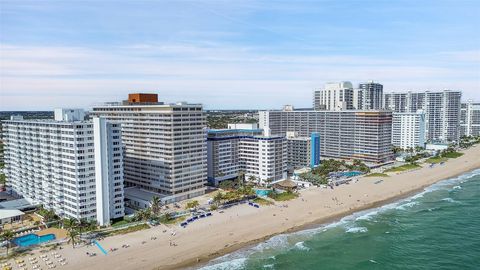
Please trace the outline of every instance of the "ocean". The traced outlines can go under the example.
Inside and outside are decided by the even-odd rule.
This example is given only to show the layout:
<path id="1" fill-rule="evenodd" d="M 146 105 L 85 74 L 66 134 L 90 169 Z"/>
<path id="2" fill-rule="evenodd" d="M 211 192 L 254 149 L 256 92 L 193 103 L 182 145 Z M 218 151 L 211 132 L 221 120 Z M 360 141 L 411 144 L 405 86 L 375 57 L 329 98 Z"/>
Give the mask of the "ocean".
<path id="1" fill-rule="evenodd" d="M 427 188 L 421 193 L 406 199 L 377 208 L 356 213 L 333 223 L 319 226 L 315 228 L 288 234 L 277 235 L 266 241 L 240 250 L 213 260 L 200 270 L 214 270 L 301 269 L 363 269 L 367 270 L 376 269 L 457 269 L 461 270 L 480 269 L 480 169 L 457 177 L 439 182 Z"/>

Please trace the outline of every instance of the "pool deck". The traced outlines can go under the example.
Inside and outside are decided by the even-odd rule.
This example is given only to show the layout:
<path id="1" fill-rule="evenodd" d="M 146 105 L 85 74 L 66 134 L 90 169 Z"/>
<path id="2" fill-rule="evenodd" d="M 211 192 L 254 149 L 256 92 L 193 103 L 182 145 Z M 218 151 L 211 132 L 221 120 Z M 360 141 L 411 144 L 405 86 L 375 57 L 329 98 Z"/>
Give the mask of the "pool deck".
<path id="1" fill-rule="evenodd" d="M 49 234 L 54 234 L 56 238 L 56 239 L 60 239 L 67 238 L 67 231 L 63 229 L 53 228 L 49 228 L 35 233 L 36 234 L 39 236 L 41 236 Z"/>

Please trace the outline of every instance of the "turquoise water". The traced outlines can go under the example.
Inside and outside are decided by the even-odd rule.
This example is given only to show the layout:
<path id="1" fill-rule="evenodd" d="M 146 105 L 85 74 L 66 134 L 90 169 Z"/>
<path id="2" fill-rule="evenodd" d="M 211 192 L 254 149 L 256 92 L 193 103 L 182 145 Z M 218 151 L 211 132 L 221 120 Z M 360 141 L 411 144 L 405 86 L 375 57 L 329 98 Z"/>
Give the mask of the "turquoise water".
<path id="1" fill-rule="evenodd" d="M 362 172 L 356 171 L 351 171 L 349 172 L 342 172 L 341 175 L 345 177 L 349 177 L 347 178 L 357 176 L 362 174 Z"/>
<path id="2" fill-rule="evenodd" d="M 428 188 L 423 192 L 410 198 L 375 209 L 354 214 L 334 223 L 295 233 L 275 236 L 267 241 L 211 261 L 203 270 L 222 269 L 278 269 L 339 269 L 394 269 L 457 269 L 461 270 L 480 269 L 480 169 L 458 177 L 440 182 Z"/>
<path id="3" fill-rule="evenodd" d="M 55 235 L 53 234 L 49 234 L 41 236 L 39 236 L 35 234 L 29 234 L 19 237 L 13 239 L 13 243 L 14 243 L 18 246 L 22 247 L 26 247 L 34 245 L 36 245 L 50 241 L 55 239 Z"/>
<path id="4" fill-rule="evenodd" d="M 270 190 L 260 189 L 256 189 L 255 192 L 257 196 L 264 196 L 264 197 L 268 196 L 268 194 L 272 191 Z"/>

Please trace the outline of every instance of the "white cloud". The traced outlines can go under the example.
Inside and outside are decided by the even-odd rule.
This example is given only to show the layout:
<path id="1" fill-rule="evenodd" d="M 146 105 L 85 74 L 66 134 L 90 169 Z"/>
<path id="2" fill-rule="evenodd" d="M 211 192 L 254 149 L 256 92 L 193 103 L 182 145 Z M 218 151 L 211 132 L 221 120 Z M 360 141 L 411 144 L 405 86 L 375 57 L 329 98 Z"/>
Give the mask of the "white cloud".
<path id="1" fill-rule="evenodd" d="M 99 49 L 76 47 L 48 47 L 16 46 L 3 44 L 0 51 L 0 104 L 3 110 L 46 109 L 61 106 L 88 107 L 97 102 L 121 100 L 131 91 L 158 92 L 161 98 L 168 102 L 183 100 L 204 103 L 207 108 L 277 108 L 288 103 L 304 107 L 310 106 L 312 89 L 322 86 L 325 81 L 351 80 L 357 82 L 373 79 L 383 83 L 387 91 L 420 90 L 459 89 L 464 90 L 464 97 L 480 99 L 480 95 L 476 92 L 480 87 L 479 68 L 471 64 L 469 55 L 476 56 L 474 52 L 446 54 L 442 57 L 418 56 L 412 59 L 384 59 L 343 55 L 326 56 L 286 55 L 261 54 L 248 47 L 227 47 L 214 44 L 199 46 L 180 44 L 169 44 L 160 46 L 153 44 L 134 44 L 127 46 Z"/>

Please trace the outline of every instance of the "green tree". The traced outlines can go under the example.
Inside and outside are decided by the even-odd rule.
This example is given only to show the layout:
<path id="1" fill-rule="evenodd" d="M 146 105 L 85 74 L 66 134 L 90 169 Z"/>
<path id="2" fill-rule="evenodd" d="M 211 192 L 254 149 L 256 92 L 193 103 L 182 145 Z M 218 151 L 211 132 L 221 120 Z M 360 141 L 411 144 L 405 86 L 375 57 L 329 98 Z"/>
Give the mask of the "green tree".
<path id="1" fill-rule="evenodd" d="M 152 211 L 153 215 L 158 216 L 160 212 L 161 207 L 161 203 L 162 203 L 159 197 L 155 196 L 154 196 L 151 201 L 150 203 L 151 205 L 151 213 Z"/>
<path id="2" fill-rule="evenodd" d="M 10 230 L 6 230 L 2 232 L 1 237 L 4 240 L 2 241 L 7 241 L 6 254 L 8 257 L 8 251 L 11 245 L 11 241 L 14 237 L 14 233 Z"/>
<path id="3" fill-rule="evenodd" d="M 222 192 L 218 192 L 213 198 L 213 201 L 216 206 L 217 206 L 223 202 L 224 198 L 224 194 Z"/>
<path id="4" fill-rule="evenodd" d="M 193 208 L 196 212 L 198 205 L 199 207 L 199 202 L 196 200 L 188 202 L 187 203 L 186 205 L 187 209 L 191 209 Z"/>
<path id="5" fill-rule="evenodd" d="M 244 187 L 245 185 L 245 173 L 243 171 L 239 171 L 238 173 L 236 186 L 239 187 Z"/>
<path id="6" fill-rule="evenodd" d="M 69 229 L 71 230 L 67 230 L 67 236 L 69 240 L 67 241 L 72 243 L 72 246 L 74 249 L 75 245 L 75 244 L 79 237 L 80 233 L 77 229 Z"/>
<path id="7" fill-rule="evenodd" d="M 225 181 L 220 182 L 219 187 L 220 188 L 225 190 L 229 190 L 233 189 L 234 185 L 233 181 L 227 180 Z"/>
<path id="8" fill-rule="evenodd" d="M 62 221 L 64 229 L 67 230 L 67 235 L 69 239 L 69 242 L 71 242 L 73 248 L 75 245 L 75 243 L 80 234 L 81 226 L 80 228 L 80 223 L 77 219 L 71 218 L 67 218 L 69 219 L 63 219 Z"/>

